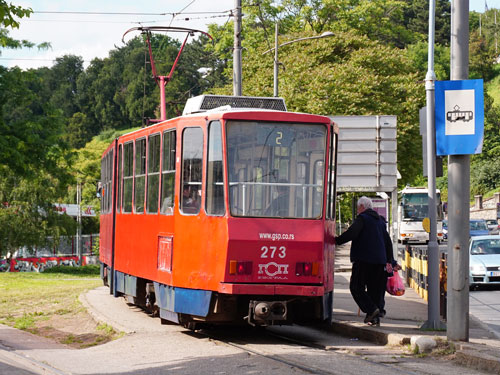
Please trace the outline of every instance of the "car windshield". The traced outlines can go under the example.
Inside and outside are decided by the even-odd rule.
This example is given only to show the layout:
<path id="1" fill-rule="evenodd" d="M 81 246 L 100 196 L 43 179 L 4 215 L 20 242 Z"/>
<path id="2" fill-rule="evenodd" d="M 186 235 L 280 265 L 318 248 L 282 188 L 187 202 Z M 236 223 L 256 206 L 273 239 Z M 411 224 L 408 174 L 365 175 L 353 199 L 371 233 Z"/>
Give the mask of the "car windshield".
<path id="1" fill-rule="evenodd" d="M 473 241 L 471 248 L 471 255 L 489 255 L 500 254 L 500 239 L 486 239 Z"/>
<path id="2" fill-rule="evenodd" d="M 488 230 L 487 226 L 485 221 L 470 221 L 470 230 Z"/>
<path id="3" fill-rule="evenodd" d="M 230 196 L 229 194 L 230 211 L 232 216 L 311 218 L 318 218 L 322 215 L 324 188 L 325 153 L 327 128 L 323 125 L 315 124 L 277 123 L 244 121 L 227 121 L 227 154 Z"/>

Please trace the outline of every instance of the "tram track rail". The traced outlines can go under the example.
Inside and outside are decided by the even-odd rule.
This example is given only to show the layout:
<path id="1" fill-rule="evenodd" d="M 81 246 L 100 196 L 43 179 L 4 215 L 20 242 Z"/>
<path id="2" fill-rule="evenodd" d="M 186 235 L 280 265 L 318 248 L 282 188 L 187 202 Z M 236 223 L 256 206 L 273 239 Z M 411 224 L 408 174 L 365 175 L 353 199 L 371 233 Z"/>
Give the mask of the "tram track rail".
<path id="1" fill-rule="evenodd" d="M 338 347 L 333 348 L 320 344 L 304 340 L 300 340 L 281 334 L 260 329 L 259 333 L 262 340 L 269 339 L 280 341 L 272 343 L 277 346 L 281 343 L 286 343 L 295 346 L 295 349 L 304 350 L 317 350 L 323 353 L 328 353 L 338 356 L 364 362 L 366 366 L 379 368 L 381 372 L 375 372 L 371 371 L 372 374 L 396 374 L 421 375 L 421 372 L 408 370 L 394 364 L 388 363 L 382 363 L 359 355 L 346 348 Z M 346 375 L 345 369 L 329 369 L 304 363 L 290 358 L 290 354 L 285 355 L 265 350 L 252 343 L 251 339 L 245 342 L 240 339 L 229 339 L 220 334 L 210 330 L 196 331 L 196 334 L 209 339 L 241 350 L 251 355 L 259 356 L 291 367 L 309 374 L 322 375 Z M 364 371 L 360 370 L 361 374 Z"/>

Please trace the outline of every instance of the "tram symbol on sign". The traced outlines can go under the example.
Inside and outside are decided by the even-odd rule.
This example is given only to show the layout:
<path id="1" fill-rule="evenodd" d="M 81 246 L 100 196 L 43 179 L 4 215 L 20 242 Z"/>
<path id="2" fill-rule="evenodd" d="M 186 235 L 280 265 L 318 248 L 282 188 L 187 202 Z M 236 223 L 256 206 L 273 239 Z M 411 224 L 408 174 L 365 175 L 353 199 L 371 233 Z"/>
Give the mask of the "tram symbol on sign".
<path id="1" fill-rule="evenodd" d="M 461 121 L 468 122 L 472 120 L 473 120 L 473 112 L 471 111 L 461 111 L 459 106 L 455 105 L 453 111 L 449 111 L 446 113 L 447 119 L 450 122 L 454 122 Z"/>

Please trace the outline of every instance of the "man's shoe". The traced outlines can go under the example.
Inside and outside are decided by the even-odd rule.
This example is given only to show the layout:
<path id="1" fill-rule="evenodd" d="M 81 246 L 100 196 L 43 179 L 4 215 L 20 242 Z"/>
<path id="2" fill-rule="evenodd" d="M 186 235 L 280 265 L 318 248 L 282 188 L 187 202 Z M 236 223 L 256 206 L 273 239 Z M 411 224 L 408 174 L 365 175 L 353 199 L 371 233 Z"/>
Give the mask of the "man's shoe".
<path id="1" fill-rule="evenodd" d="M 377 317 L 372 320 L 373 321 L 368 322 L 368 325 L 373 326 L 380 326 L 380 319 L 381 318 Z"/>
<path id="2" fill-rule="evenodd" d="M 380 312 L 378 308 L 376 308 L 371 314 L 367 314 L 364 320 L 364 323 L 368 323 L 373 320 L 373 319 L 378 317 Z"/>

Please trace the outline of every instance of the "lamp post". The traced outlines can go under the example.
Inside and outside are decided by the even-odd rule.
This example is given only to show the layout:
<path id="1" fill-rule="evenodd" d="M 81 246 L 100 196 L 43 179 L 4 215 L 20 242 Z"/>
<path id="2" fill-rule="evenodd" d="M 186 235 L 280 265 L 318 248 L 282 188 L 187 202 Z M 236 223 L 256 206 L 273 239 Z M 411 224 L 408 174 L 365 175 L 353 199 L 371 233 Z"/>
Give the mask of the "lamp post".
<path id="1" fill-rule="evenodd" d="M 274 97 L 278 97 L 278 83 L 279 67 L 278 52 L 279 48 L 289 44 L 307 40 L 317 39 L 334 36 L 334 33 L 328 31 L 321 34 L 322 35 L 301 38 L 286 42 L 280 45 L 278 43 L 278 32 L 279 26 L 277 22 L 275 25 L 275 47 L 268 50 L 262 54 L 266 54 L 274 50 Z"/>

